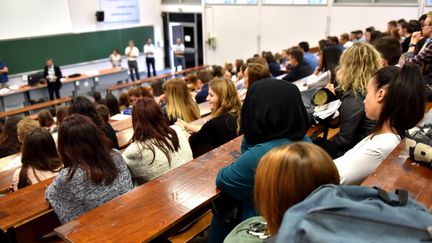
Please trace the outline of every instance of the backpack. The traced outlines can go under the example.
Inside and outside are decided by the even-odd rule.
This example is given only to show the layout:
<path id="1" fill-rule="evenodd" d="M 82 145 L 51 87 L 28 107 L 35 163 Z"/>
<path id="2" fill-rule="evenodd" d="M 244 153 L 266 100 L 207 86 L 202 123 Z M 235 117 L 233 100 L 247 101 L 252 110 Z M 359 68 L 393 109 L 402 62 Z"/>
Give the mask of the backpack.
<path id="1" fill-rule="evenodd" d="M 432 215 L 420 204 L 408 198 L 408 193 L 403 190 L 398 190 L 394 193 L 388 193 L 378 188 L 371 188 L 359 186 L 348 186 L 324 185 L 316 190 L 303 201 L 287 210 L 284 215 L 282 223 L 276 236 L 275 242 L 279 243 L 286 242 L 314 242 L 327 243 L 348 242 L 352 243 L 361 242 L 389 242 L 394 243 L 401 242 L 405 243 L 414 242 L 432 242 Z"/>

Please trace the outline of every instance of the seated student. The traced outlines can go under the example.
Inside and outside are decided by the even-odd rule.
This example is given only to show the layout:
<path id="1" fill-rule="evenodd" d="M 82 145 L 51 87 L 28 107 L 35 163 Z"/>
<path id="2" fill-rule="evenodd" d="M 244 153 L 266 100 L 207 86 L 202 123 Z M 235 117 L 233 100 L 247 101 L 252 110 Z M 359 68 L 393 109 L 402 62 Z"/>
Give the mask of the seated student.
<path id="1" fill-rule="evenodd" d="M 194 158 L 233 139 L 238 136 L 238 126 L 237 121 L 239 117 L 241 109 L 241 104 L 233 83 L 231 80 L 224 78 L 215 78 L 209 82 L 209 94 L 206 100 L 209 102 L 212 113 L 212 118 L 201 127 L 191 125 L 180 120 L 176 124 L 193 134 L 188 138 L 194 154 Z"/>
<path id="2" fill-rule="evenodd" d="M 275 236 L 280 226 L 285 212 L 292 206 L 300 202 L 316 189 L 322 185 L 329 184 L 339 184 L 339 175 L 336 167 L 331 158 L 326 152 L 316 145 L 301 142 L 290 144 L 275 148 L 262 157 L 256 170 L 254 188 L 254 200 L 257 210 L 261 216 L 253 217 L 246 220 L 234 228 L 224 241 L 225 243 L 236 242 L 241 239 L 244 242 L 263 242 L 263 239 L 248 233 L 242 229 L 249 229 L 249 224 L 254 223 L 267 224 L 267 230 L 261 231 L 267 236 Z"/>
<path id="3" fill-rule="evenodd" d="M 268 78 L 270 77 L 270 73 L 268 67 L 268 66 L 257 63 L 252 62 L 247 65 L 247 67 L 244 72 L 244 76 L 243 89 L 242 89 L 238 91 L 238 96 L 242 102 L 245 98 L 247 91 L 248 87 L 249 87 L 255 82 L 262 79 Z"/>
<path id="4" fill-rule="evenodd" d="M 65 106 L 61 106 L 63 107 L 59 107 L 56 112 L 56 126 L 53 130 L 53 133 L 58 132 L 58 130 L 62 123 L 64 119 L 68 116 L 69 110 L 69 108 Z"/>
<path id="5" fill-rule="evenodd" d="M 184 121 L 188 123 L 192 121 L 196 120 L 200 118 L 200 111 L 197 104 L 193 100 L 191 96 L 187 87 L 186 82 L 179 78 L 175 78 L 170 80 L 165 83 L 165 92 L 166 106 L 162 108 L 170 124 L 174 124 L 178 119 L 182 119 Z"/>
<path id="6" fill-rule="evenodd" d="M 304 61 L 303 56 L 303 52 L 297 47 L 292 47 L 290 50 L 289 54 L 290 58 L 291 69 L 288 74 L 281 79 L 291 82 L 297 81 L 312 74 L 314 69 L 313 69 Z"/>
<path id="7" fill-rule="evenodd" d="M 208 82 L 213 78 L 209 70 L 200 70 L 197 75 L 197 82 L 198 88 L 201 90 L 196 94 L 195 99 L 197 104 L 199 104 L 205 102 L 208 95 Z"/>
<path id="8" fill-rule="evenodd" d="M 314 54 L 310 52 L 309 51 L 309 43 L 307 42 L 301 42 L 298 44 L 299 48 L 303 51 L 303 60 L 310 66 L 312 70 L 314 70 L 316 69 L 318 65 L 318 61 Z M 338 43 L 334 43 L 337 45 L 339 45 L 339 40 Z"/>
<path id="9" fill-rule="evenodd" d="M 110 94 L 107 94 L 105 97 L 105 104 L 108 108 L 110 112 L 110 116 L 113 116 L 120 113 L 120 109 L 118 100 L 117 99 L 114 95 Z"/>
<path id="10" fill-rule="evenodd" d="M 96 104 L 100 103 L 100 102 L 102 99 L 100 92 L 94 91 L 96 92 L 93 92 L 92 96 L 94 100 L 95 105 Z"/>
<path id="11" fill-rule="evenodd" d="M 77 114 L 73 114 L 65 119 L 59 130 L 58 143 L 58 151 L 63 161 L 64 167 L 59 174 L 48 187 L 45 193 L 46 198 L 53 208 L 61 223 L 64 224 L 84 213 L 127 192 L 133 188 L 131 177 L 126 164 L 123 159 L 119 151 L 112 149 L 110 141 L 104 135 L 88 117 Z"/>
<path id="12" fill-rule="evenodd" d="M 350 39 L 348 33 L 343 33 L 340 37 L 340 41 L 339 41 L 340 43 L 339 44 L 345 49 L 346 49 L 352 46 L 353 44 L 353 43 Z"/>
<path id="13" fill-rule="evenodd" d="M 272 148 L 298 141 L 311 141 L 306 135 L 309 126 L 307 113 L 301 97 L 300 91 L 295 85 L 276 79 L 264 79 L 254 83 L 249 89 L 241 113 L 241 126 L 244 133 L 244 137 L 241 147 L 242 154 L 234 163 L 223 168 L 219 172 L 216 179 L 216 185 L 221 191 L 223 196 L 229 197 L 239 201 L 239 210 L 242 212 L 241 221 L 257 215 L 254 206 L 253 200 L 254 180 L 255 170 L 260 158 Z M 225 237 L 232 229 L 230 226 L 223 223 L 223 219 L 214 215 L 212 221 L 210 236 L 210 242 L 222 242 Z M 233 205 L 220 205 L 223 207 L 233 207 Z"/>
<path id="14" fill-rule="evenodd" d="M 273 77 L 276 77 L 282 74 L 280 70 L 280 66 L 276 61 L 275 57 L 274 56 L 271 52 L 265 52 L 264 55 L 265 60 L 266 60 L 268 65 L 269 71 Z"/>
<path id="15" fill-rule="evenodd" d="M 40 127 L 39 123 L 35 120 L 29 117 L 24 117 L 24 118 L 20 120 L 16 126 L 17 136 L 20 146 L 20 150 L 22 150 L 22 145 L 26 138 L 27 134 L 36 128 Z M 21 166 L 21 155 L 20 155 L 16 157 L 3 169 L 12 169 Z"/>
<path id="16" fill-rule="evenodd" d="M 339 134 L 329 141 L 322 138 L 317 138 L 314 142 L 328 152 L 334 158 L 338 158 L 373 131 L 374 122 L 368 119 L 364 112 L 364 106 L 363 102 L 365 95 L 367 84 L 372 76 L 381 66 L 381 61 L 380 54 L 369 44 L 358 42 L 351 47 L 344 51 L 341 57 L 339 67 L 336 76 L 337 83 L 339 84 L 336 91 L 336 97 L 340 99 L 342 103 L 339 109 Z M 334 90 L 333 85 L 329 85 L 328 88 Z"/>
<path id="17" fill-rule="evenodd" d="M 407 22 L 401 24 L 401 30 L 400 28 L 399 33 L 404 39 L 402 43 L 401 42 L 402 49 L 402 53 L 404 53 L 408 51 L 410 42 L 411 42 L 411 36 L 414 31 L 415 26 Z"/>
<path id="18" fill-rule="evenodd" d="M 313 81 L 317 82 L 325 78 L 327 83 L 335 83 L 336 77 L 335 73 L 336 68 L 339 64 L 340 57 L 343 51 L 336 45 L 332 44 L 326 44 L 320 52 L 318 61 L 319 65 L 315 70 L 312 76 L 307 80 L 308 88 L 313 88 L 323 82 L 315 83 Z"/>
<path id="19" fill-rule="evenodd" d="M 242 74 L 241 72 L 242 79 L 238 80 L 236 84 L 236 90 L 240 93 L 240 97 L 242 91 L 246 92 L 247 88 L 247 83 L 245 87 L 244 80 L 245 82 L 244 77 L 246 69 L 249 64 L 255 63 L 263 65 L 265 68 L 265 69 L 269 70 L 267 62 L 264 58 L 259 57 L 255 57 L 247 60 L 247 64 L 244 64 L 244 66 L 242 66 Z M 270 74 L 268 70 L 269 76 L 267 77 L 270 77 Z"/>
<path id="20" fill-rule="evenodd" d="M 122 110 L 122 112 L 126 109 L 130 107 L 130 103 L 128 93 L 126 92 L 122 92 L 121 94 L 120 92 L 119 99 L 119 106 L 121 112 Z"/>
<path id="21" fill-rule="evenodd" d="M 105 105 L 101 104 L 97 104 L 95 107 L 95 108 L 97 112 L 100 116 L 104 122 L 108 123 L 110 118 L 110 112 L 109 108 Z"/>
<path id="22" fill-rule="evenodd" d="M 40 126 L 44 128 L 48 129 L 48 131 L 53 132 L 56 126 L 56 124 L 53 117 L 49 111 L 47 110 L 43 110 L 39 112 L 38 113 L 38 121 Z"/>
<path id="23" fill-rule="evenodd" d="M 391 36 L 387 36 L 379 38 L 372 44 L 381 55 L 382 59 L 382 66 L 397 65 L 399 61 L 401 55 L 401 53 L 402 55 L 400 42 L 395 37 Z"/>
<path id="24" fill-rule="evenodd" d="M 114 148 L 118 149 L 119 145 L 115 131 L 109 123 L 104 122 L 97 112 L 93 103 L 87 98 L 82 96 L 79 96 L 72 100 L 72 104 L 69 111 L 70 114 L 80 114 L 89 117 L 98 128 L 101 131 L 106 135 L 106 137 L 110 139 Z"/>
<path id="25" fill-rule="evenodd" d="M 418 31 L 413 33 L 411 37 L 411 42 L 407 53 L 406 60 L 407 63 L 413 63 L 424 66 L 423 73 L 424 77 L 423 77 L 427 87 L 426 91 L 428 99 L 430 102 L 432 99 L 432 41 L 427 42 L 423 46 L 419 51 L 418 54 L 415 54 L 416 49 L 416 45 L 423 39 L 432 38 L 432 11 L 428 13 L 423 25 L 422 31 Z"/>
<path id="26" fill-rule="evenodd" d="M 377 120 L 377 123 L 373 133 L 359 142 L 357 145 L 340 157 L 335 160 L 341 179 L 341 183 L 346 184 L 360 184 L 368 175 L 372 173 L 400 142 L 401 138 L 405 136 L 405 131 L 415 126 L 422 118 L 424 114 L 425 96 L 424 85 L 419 67 L 413 64 L 406 64 L 401 68 L 394 66 L 390 66 L 380 69 L 371 79 L 367 87 L 367 95 L 365 101 L 365 110 L 366 114 L 370 119 Z"/>
<path id="27" fill-rule="evenodd" d="M 147 97 L 152 98 L 153 96 L 149 90 L 147 88 L 143 87 L 135 87 L 137 88 L 132 88 L 128 90 L 128 95 L 130 103 L 133 106 L 135 102 L 139 99 L 143 97 Z"/>
<path id="28" fill-rule="evenodd" d="M 134 132 L 132 139 L 132 143 L 127 147 L 122 156 L 128 165 L 135 185 L 139 185 L 152 180 L 157 177 L 193 159 L 191 150 L 186 135 L 180 127 L 176 125 L 170 126 L 164 116 L 160 107 L 153 99 L 145 97 L 137 101 L 132 112 L 132 121 Z"/>
<path id="29" fill-rule="evenodd" d="M 17 129 L 17 124 L 21 119 L 21 117 L 11 117 L 7 119 L 4 126 L 2 135 L 0 138 L 0 158 L 8 156 L 19 152 L 21 144 L 18 140 Z"/>
<path id="30" fill-rule="evenodd" d="M 215 78 L 219 77 L 223 77 L 224 73 L 224 71 L 222 67 L 223 66 L 217 65 L 213 65 L 212 68 L 213 71 L 212 76 Z"/>
<path id="31" fill-rule="evenodd" d="M 21 159 L 22 167 L 15 171 L 13 178 L 13 186 L 15 191 L 47 179 L 56 176 L 62 167 L 62 162 L 57 152 L 56 145 L 52 136 L 47 130 L 41 127 L 37 127 L 30 131 L 26 136 L 21 149 Z"/>

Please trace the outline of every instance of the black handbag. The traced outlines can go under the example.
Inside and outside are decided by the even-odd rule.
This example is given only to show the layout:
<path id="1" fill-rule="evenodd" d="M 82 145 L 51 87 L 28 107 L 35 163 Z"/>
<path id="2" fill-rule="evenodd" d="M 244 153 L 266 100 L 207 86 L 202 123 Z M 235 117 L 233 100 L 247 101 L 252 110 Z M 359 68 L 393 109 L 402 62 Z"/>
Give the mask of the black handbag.
<path id="1" fill-rule="evenodd" d="M 242 201 L 234 199 L 226 194 L 222 192 L 220 196 L 212 201 L 212 211 L 213 215 L 225 225 L 231 228 L 231 229 L 238 225 L 238 224 L 242 222 Z"/>

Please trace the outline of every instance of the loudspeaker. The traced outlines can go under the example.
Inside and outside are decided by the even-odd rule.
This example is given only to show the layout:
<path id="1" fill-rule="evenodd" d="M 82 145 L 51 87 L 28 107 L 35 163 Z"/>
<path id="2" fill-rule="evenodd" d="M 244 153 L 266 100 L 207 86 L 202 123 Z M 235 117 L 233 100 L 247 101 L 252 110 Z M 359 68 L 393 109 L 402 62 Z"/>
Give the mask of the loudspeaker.
<path id="1" fill-rule="evenodd" d="M 104 20 L 104 11 L 97 11 L 96 14 L 96 20 L 99 22 L 103 22 Z"/>

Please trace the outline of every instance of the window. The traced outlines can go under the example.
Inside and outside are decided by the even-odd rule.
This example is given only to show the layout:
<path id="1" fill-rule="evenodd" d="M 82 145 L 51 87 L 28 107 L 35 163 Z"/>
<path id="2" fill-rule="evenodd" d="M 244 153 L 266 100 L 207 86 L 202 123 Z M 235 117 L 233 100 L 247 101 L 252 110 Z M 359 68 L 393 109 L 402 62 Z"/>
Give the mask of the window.
<path id="1" fill-rule="evenodd" d="M 162 4 L 201 4 L 201 0 L 161 0 Z"/>
<path id="2" fill-rule="evenodd" d="M 208 4 L 252 4 L 256 5 L 258 0 L 205 0 L 205 3 Z"/>
<path id="3" fill-rule="evenodd" d="M 416 5 L 414 6 L 418 5 L 418 4 L 417 0 L 335 0 L 335 4 L 358 4 L 371 5 L 375 4 L 380 5 L 412 5 L 410 6 Z M 428 0 L 428 2 L 430 1 L 432 2 L 431 0 Z"/>
<path id="4" fill-rule="evenodd" d="M 284 4 L 288 5 L 292 4 L 299 5 L 309 5 L 307 4 L 314 5 L 325 5 L 327 4 L 327 0 L 261 0 L 263 4 Z"/>

